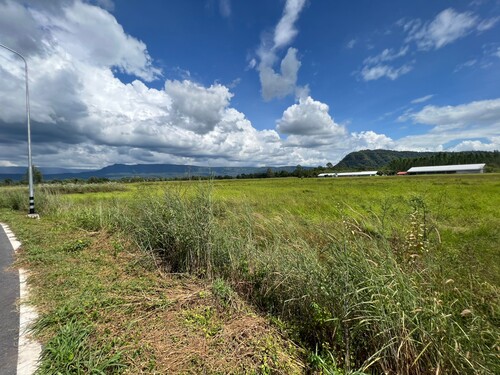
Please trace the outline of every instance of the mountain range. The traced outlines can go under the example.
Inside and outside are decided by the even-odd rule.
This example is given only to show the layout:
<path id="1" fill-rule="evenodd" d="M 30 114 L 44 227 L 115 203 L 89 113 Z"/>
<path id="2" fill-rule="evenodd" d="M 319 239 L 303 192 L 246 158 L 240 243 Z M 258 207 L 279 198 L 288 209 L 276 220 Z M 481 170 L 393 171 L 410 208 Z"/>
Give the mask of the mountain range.
<path id="1" fill-rule="evenodd" d="M 215 167 L 169 164 L 135 164 L 131 165 L 121 164 L 115 164 L 96 170 L 79 170 L 58 168 L 54 174 L 54 168 L 39 168 L 43 175 L 43 179 L 48 181 L 53 180 L 82 179 L 87 179 L 92 177 L 114 179 L 118 179 L 126 177 L 159 178 L 172 178 L 204 176 L 228 176 L 235 177 L 238 175 L 264 173 L 270 168 L 275 172 L 284 171 L 291 172 L 297 167 L 293 166 L 265 167 Z M 0 167 L 0 180 L 9 179 L 16 181 L 21 180 L 26 173 L 26 167 Z"/>
<path id="2" fill-rule="evenodd" d="M 76 179 L 84 180 L 92 177 L 114 179 L 137 177 L 146 178 L 170 178 L 218 176 L 226 176 L 235 177 L 239 175 L 245 175 L 266 174 L 269 168 L 275 173 L 281 171 L 292 172 L 298 167 L 294 166 L 264 167 L 216 167 L 168 164 L 136 164 L 132 165 L 120 164 L 115 164 L 96 170 L 90 170 L 40 167 L 44 181 Z M 363 150 L 349 153 L 331 169 L 336 171 L 355 170 L 396 170 L 405 170 L 413 165 L 462 164 L 484 162 L 496 169 L 500 168 L 500 155 L 498 151 L 490 152 L 478 151 L 456 152 L 426 152 L 382 150 Z M 17 182 L 22 179 L 26 172 L 26 167 L 0 167 L 0 180 L 10 179 Z M 311 167 L 302 167 L 306 169 L 314 169 Z"/>

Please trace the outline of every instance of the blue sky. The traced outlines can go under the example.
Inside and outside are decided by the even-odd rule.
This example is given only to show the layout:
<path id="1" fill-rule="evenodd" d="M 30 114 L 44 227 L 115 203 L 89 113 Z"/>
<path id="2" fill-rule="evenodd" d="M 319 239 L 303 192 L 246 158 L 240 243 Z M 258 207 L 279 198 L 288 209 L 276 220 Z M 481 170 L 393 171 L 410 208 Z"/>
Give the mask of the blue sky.
<path id="1" fill-rule="evenodd" d="M 88 1 L 77 0 L 27 1 L 0 0 L 0 42 L 25 55 L 29 63 L 33 122 L 34 163 L 41 166 L 80 167 L 100 167 L 115 163 L 170 163 L 208 165 L 322 165 L 340 160 L 345 154 L 358 149 L 435 150 L 499 150 L 500 146 L 500 0 L 438 1 L 219 0 L 119 1 L 104 0 Z M 4 49 L 0 53 L 0 165 L 24 165 L 25 136 L 22 62 Z"/>

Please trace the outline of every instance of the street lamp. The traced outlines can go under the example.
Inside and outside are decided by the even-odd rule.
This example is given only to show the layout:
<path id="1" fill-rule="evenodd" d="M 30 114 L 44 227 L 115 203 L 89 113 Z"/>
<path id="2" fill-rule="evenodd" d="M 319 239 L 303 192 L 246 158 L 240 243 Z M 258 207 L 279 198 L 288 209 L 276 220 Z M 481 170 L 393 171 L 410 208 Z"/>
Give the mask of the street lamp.
<path id="1" fill-rule="evenodd" d="M 33 176 L 32 160 L 31 145 L 30 117 L 29 93 L 28 78 L 28 65 L 26 60 L 23 55 L 12 49 L 0 43 L 0 46 L 6 49 L 20 57 L 23 61 L 25 65 L 26 96 L 26 112 L 27 122 L 28 144 L 28 169 L 29 191 L 29 210 L 28 217 L 35 218 L 40 217 L 35 212 L 34 199 Z"/>

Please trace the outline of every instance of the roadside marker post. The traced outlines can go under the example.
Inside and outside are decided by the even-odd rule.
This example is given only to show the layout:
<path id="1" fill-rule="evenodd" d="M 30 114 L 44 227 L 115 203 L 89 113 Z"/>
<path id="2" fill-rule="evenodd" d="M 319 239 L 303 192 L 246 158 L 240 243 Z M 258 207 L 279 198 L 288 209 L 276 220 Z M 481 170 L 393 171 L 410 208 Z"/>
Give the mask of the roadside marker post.
<path id="1" fill-rule="evenodd" d="M 23 55 L 16 51 L 0 43 L 0 47 L 2 47 L 17 55 L 23 60 L 25 67 L 26 107 L 27 128 L 28 142 L 28 169 L 29 191 L 29 209 L 28 218 L 39 218 L 39 215 L 35 211 L 34 198 L 33 175 L 32 161 L 31 144 L 30 114 L 29 92 L 28 75 L 28 65 L 26 60 Z"/>

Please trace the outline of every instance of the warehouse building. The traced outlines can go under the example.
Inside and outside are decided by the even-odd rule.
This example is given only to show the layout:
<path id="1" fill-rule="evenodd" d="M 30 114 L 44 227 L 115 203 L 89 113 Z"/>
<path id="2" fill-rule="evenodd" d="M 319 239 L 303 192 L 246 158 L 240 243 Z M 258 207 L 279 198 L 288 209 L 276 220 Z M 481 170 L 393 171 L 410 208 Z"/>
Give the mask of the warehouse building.
<path id="1" fill-rule="evenodd" d="M 376 176 L 378 172 L 379 171 L 363 171 L 361 172 L 350 172 L 330 173 L 322 173 L 317 176 L 319 177 L 351 177 L 372 176 Z"/>
<path id="2" fill-rule="evenodd" d="M 484 173 L 485 164 L 484 163 L 480 164 L 470 164 L 454 165 L 434 166 L 412 167 L 406 172 L 411 175 L 422 174 L 450 174 L 459 173 L 463 174 L 470 173 Z"/>

